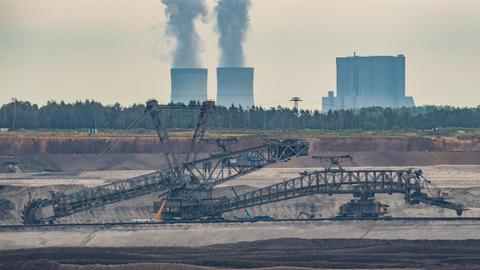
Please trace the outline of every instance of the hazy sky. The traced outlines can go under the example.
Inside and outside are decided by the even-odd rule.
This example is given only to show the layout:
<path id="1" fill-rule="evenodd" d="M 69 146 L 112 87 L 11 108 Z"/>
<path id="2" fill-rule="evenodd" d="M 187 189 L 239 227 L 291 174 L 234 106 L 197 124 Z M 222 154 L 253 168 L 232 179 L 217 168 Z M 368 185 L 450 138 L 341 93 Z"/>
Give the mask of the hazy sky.
<path id="1" fill-rule="evenodd" d="M 300 96 L 306 101 L 301 106 L 305 108 L 319 108 L 322 96 L 330 89 L 335 89 L 335 57 L 351 55 L 355 51 L 360 55 L 391 55 L 404 54 L 406 58 L 406 95 L 413 95 L 417 104 L 446 104 L 462 106 L 475 106 L 480 104 L 480 1 L 474 0 L 398 0 L 343 1 L 335 0 L 252 0 L 250 28 L 245 46 L 248 66 L 255 67 L 255 103 L 259 105 L 287 105 L 291 96 Z M 13 97 L 42 104 L 51 99 L 69 101 L 93 99 L 109 104 L 116 102 L 126 105 L 143 102 L 150 97 L 166 103 L 170 95 L 169 60 L 170 43 L 164 38 L 165 24 L 164 7 L 159 0 L 0 0 L 0 103 L 6 103 Z M 205 67 L 209 68 L 209 98 L 216 98 L 215 69 L 218 63 L 217 35 L 214 31 L 214 18 L 211 14 L 209 23 L 198 22 L 197 26 L 204 43 L 201 59 Z M 216 0 L 207 0 L 211 12 L 214 8 Z"/>

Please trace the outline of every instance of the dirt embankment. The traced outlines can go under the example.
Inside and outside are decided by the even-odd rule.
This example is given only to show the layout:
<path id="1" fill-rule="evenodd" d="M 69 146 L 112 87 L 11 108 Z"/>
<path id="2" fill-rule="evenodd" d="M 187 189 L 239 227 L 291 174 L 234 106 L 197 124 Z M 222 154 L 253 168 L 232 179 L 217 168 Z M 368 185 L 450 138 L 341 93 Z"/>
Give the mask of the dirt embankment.
<path id="1" fill-rule="evenodd" d="M 173 153 L 185 153 L 189 149 L 190 137 L 174 137 L 170 139 L 170 143 L 162 148 L 156 136 L 115 135 L 94 135 L 90 136 L 84 135 L 54 135 L 50 136 L 30 134 L 9 134 L 0 136 L 0 155 L 23 155 L 56 154 L 103 154 L 101 153 L 116 154 L 149 153 L 162 153 L 166 151 Z M 262 138 L 249 136 L 240 139 L 233 147 L 238 148 L 245 148 L 252 144 L 256 145 L 261 143 Z M 206 153 L 219 151 L 219 147 L 212 143 L 201 143 L 199 147 L 200 152 Z"/>
<path id="2" fill-rule="evenodd" d="M 377 136 L 369 137 L 361 136 L 363 137 L 323 137 L 317 138 L 311 141 L 311 146 L 314 151 L 330 151 L 334 152 L 343 151 L 348 152 L 371 151 L 377 151 L 381 152 L 392 151 L 426 151 L 431 152 L 438 151 L 453 152 L 458 151 L 465 152 L 480 151 L 480 142 L 474 139 L 462 140 L 450 137 L 381 137 Z"/>
<path id="3" fill-rule="evenodd" d="M 475 240 L 457 241 L 428 241 L 344 239 L 281 239 L 208 246 L 195 248 L 150 247 L 134 248 L 53 248 L 31 249 L 4 251 L 0 252 L 0 269 L 56 269 L 60 270 L 107 269 L 113 270 L 142 269 L 210 269 L 227 268 L 236 269 L 240 268 L 248 269 L 269 267 L 271 269 L 294 269 L 294 267 L 329 269 L 397 269 L 401 268 L 420 269 L 477 269 L 480 262 L 480 242 Z"/>
<path id="4" fill-rule="evenodd" d="M 80 135 L 57 135 L 14 134 L 0 136 L 0 155 L 71 154 L 100 154 L 106 152 L 116 154 L 149 153 L 162 153 L 166 151 L 178 153 L 184 153 L 188 150 L 189 142 L 189 137 L 173 137 L 167 147 L 162 148 L 156 136 L 134 135 L 96 135 L 92 136 Z M 377 136 L 369 137 L 365 136 L 339 137 L 330 136 L 310 139 L 311 148 L 314 152 L 323 151 L 330 151 L 334 152 L 343 151 L 347 152 L 370 151 L 444 151 L 448 152 L 457 151 L 463 151 L 467 152 L 480 151 L 480 141 L 473 139 L 461 140 L 449 137 L 385 137 Z M 233 145 L 233 149 L 240 149 L 255 145 L 261 144 L 264 138 L 260 136 L 246 136 L 240 138 L 238 142 Z M 201 143 L 200 152 L 208 153 L 220 151 L 214 143 Z"/>
<path id="5" fill-rule="evenodd" d="M 12 171 L 8 164 L 15 164 L 15 171 L 53 171 L 57 172 L 91 170 L 143 170 L 162 169 L 166 167 L 166 162 L 162 153 L 166 151 L 177 154 L 179 158 L 186 152 L 189 146 L 189 137 L 172 137 L 168 146 L 162 148 L 155 136 L 134 135 L 99 135 L 91 136 L 81 135 L 63 136 L 59 135 L 9 134 L 0 136 L 0 172 Z M 351 154 L 355 162 L 344 165 L 351 166 L 425 166 L 443 164 L 480 164 L 480 143 L 476 138 L 463 140 L 449 137 L 387 137 L 373 136 L 339 137 L 338 136 L 310 138 L 310 155 L 319 155 Z M 238 142 L 229 146 L 230 150 L 238 150 L 262 144 L 264 137 L 260 136 L 244 136 L 239 138 Z M 321 166 L 318 161 L 308 157 L 294 158 L 288 163 L 283 162 L 273 166 L 282 167 L 316 167 Z M 221 152 L 220 148 L 213 142 L 205 142 L 199 145 L 199 157 L 204 157 L 209 154 Z"/>

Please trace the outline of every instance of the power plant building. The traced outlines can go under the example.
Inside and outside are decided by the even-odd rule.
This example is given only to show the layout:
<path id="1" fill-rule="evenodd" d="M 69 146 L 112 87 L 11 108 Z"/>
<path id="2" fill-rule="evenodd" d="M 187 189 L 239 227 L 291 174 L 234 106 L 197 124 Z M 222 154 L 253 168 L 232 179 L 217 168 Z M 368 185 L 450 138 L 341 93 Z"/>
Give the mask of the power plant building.
<path id="1" fill-rule="evenodd" d="M 250 108 L 254 106 L 253 88 L 254 76 L 254 68 L 246 67 L 217 67 L 217 104 L 222 106 L 229 107 L 232 105 L 241 106 L 244 108 Z"/>
<path id="2" fill-rule="evenodd" d="M 322 98 L 322 111 L 327 112 L 330 110 L 351 109 L 376 106 L 387 107 L 409 107 L 414 106 L 413 97 L 405 96 L 405 58 L 403 55 L 393 56 L 371 56 L 363 57 L 355 55 L 350 57 L 340 57 L 336 58 L 337 77 L 337 96 L 334 96 L 333 91 L 329 91 L 328 96 Z"/>
<path id="3" fill-rule="evenodd" d="M 207 100 L 207 86 L 208 70 L 204 68 L 171 68 L 171 102 L 176 103 L 182 103 L 187 104 L 191 101 L 203 101 Z"/>

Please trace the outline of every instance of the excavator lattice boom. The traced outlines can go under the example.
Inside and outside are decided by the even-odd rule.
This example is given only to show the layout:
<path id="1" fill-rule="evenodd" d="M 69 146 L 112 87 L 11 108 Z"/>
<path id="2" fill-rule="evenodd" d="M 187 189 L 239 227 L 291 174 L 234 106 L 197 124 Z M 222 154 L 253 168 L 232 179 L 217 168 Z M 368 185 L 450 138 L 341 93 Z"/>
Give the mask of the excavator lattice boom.
<path id="1" fill-rule="evenodd" d="M 169 138 L 161 111 L 172 108 L 167 105 L 160 105 L 155 101 L 149 101 L 144 112 L 151 116 L 169 167 L 166 169 L 100 186 L 66 194 L 62 193 L 53 193 L 51 198 L 34 200 L 26 204 L 23 210 L 22 216 L 24 224 L 39 224 L 52 223 L 59 218 L 69 216 L 75 213 L 123 201 L 153 193 L 159 193 L 166 203 L 163 209 L 168 209 L 172 201 L 169 197 L 179 194 L 188 189 L 191 196 L 200 192 L 190 190 L 189 188 L 200 190 L 211 190 L 215 185 L 229 181 L 257 170 L 267 165 L 280 161 L 284 161 L 296 156 L 308 155 L 308 142 L 300 140 L 270 140 L 261 145 L 241 150 L 214 154 L 207 158 L 197 159 L 198 147 L 204 136 L 208 122 L 208 116 L 214 109 L 213 103 L 208 101 L 199 106 L 192 107 L 200 110 L 199 118 L 193 134 L 189 149 L 184 162 L 179 165 L 175 156 L 169 149 Z"/>

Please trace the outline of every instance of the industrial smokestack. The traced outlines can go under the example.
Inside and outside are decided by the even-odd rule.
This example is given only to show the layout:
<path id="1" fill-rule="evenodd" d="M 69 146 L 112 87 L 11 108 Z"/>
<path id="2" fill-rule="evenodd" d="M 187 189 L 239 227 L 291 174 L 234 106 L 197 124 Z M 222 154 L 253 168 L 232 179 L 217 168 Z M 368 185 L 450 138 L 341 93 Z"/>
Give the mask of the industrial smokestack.
<path id="1" fill-rule="evenodd" d="M 196 30 L 194 22 L 199 17 L 204 19 L 207 15 L 207 9 L 204 0 L 162 0 L 162 2 L 166 7 L 165 13 L 168 18 L 167 25 L 167 34 L 175 38 L 176 46 L 172 58 L 172 66 L 175 68 L 183 68 L 200 67 L 201 63 L 199 55 L 201 44 L 201 40 Z"/>
<path id="2" fill-rule="evenodd" d="M 207 100 L 207 81 L 208 73 L 207 69 L 203 68 L 171 68 L 171 101 L 174 103 L 182 103 L 187 104 L 191 101 L 203 101 Z"/>
<path id="3" fill-rule="evenodd" d="M 219 46 L 221 51 L 220 62 L 220 66 L 227 67 L 242 67 L 245 61 L 243 44 L 245 39 L 245 37 L 249 24 L 249 17 L 248 10 L 250 6 L 250 0 L 219 0 L 216 8 L 215 9 L 217 17 L 217 24 L 216 29 L 219 34 Z"/>
<path id="4" fill-rule="evenodd" d="M 223 106 L 230 107 L 232 104 L 236 106 L 240 105 L 245 108 L 249 108 L 254 106 L 253 89 L 254 73 L 254 69 L 249 67 L 219 67 L 217 70 L 217 104 Z"/>

